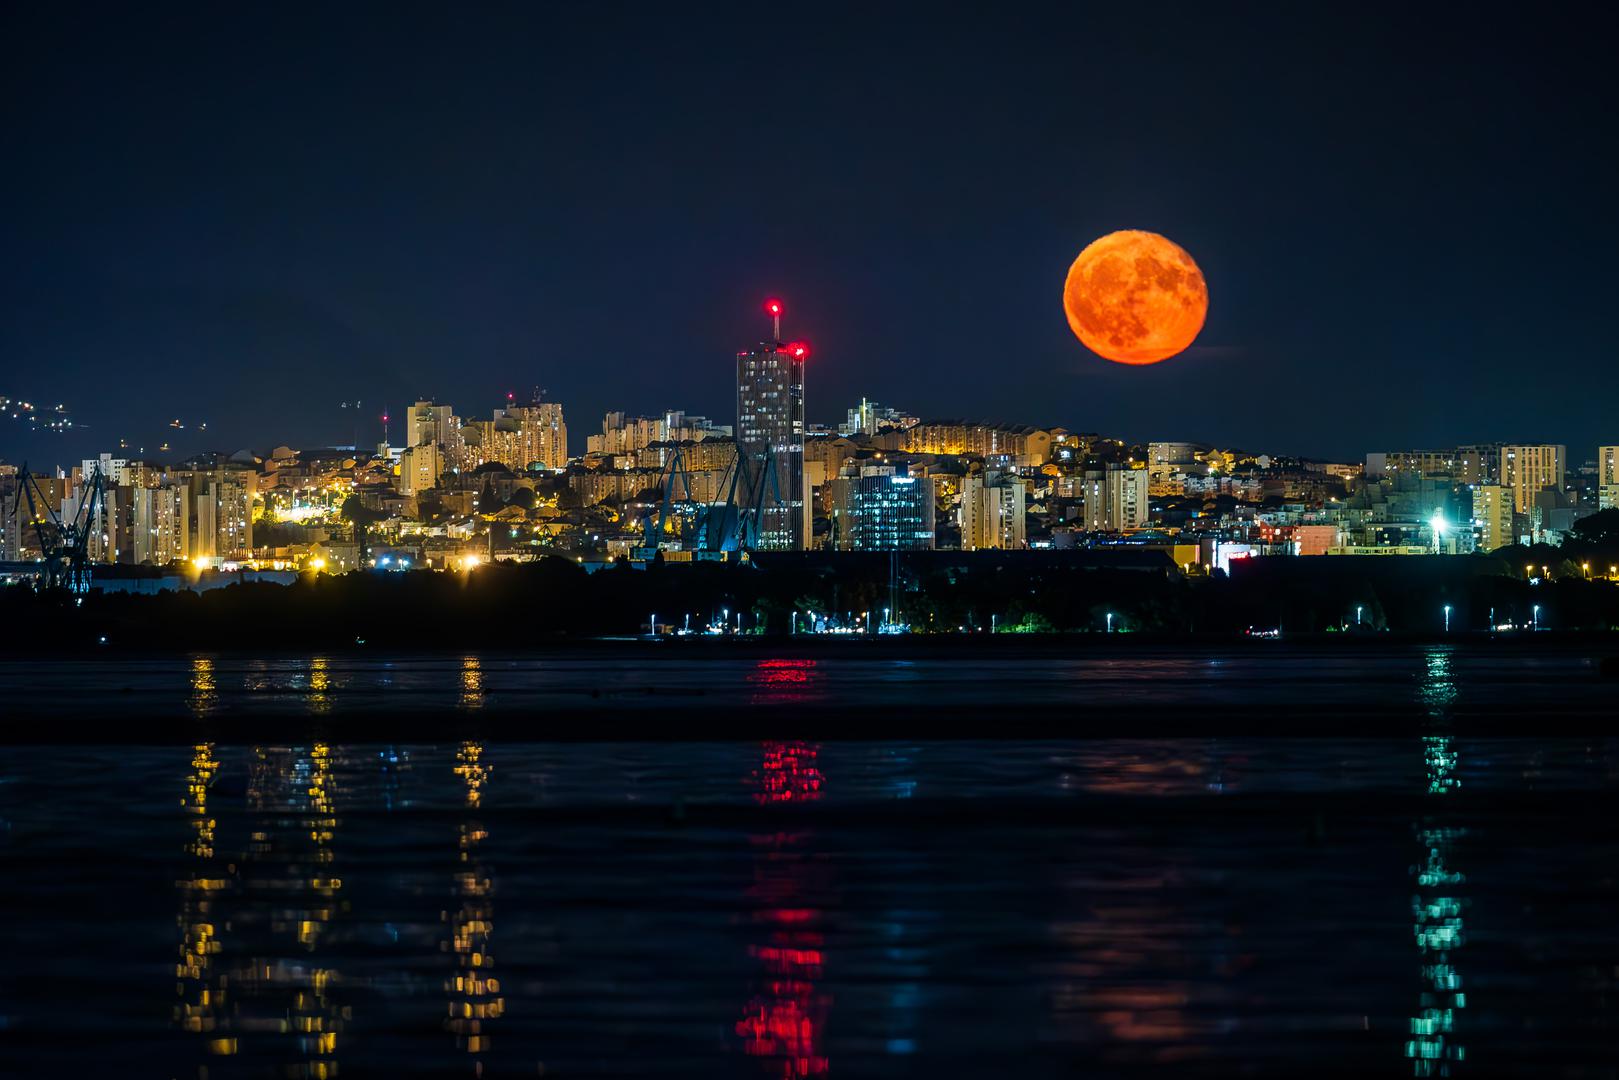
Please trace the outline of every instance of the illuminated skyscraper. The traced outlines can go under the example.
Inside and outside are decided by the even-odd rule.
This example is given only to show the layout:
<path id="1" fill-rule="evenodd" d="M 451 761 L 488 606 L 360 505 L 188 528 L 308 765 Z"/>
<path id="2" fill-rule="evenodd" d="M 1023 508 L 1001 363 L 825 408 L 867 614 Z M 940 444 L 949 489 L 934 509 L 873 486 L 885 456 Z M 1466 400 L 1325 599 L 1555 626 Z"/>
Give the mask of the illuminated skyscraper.
<path id="1" fill-rule="evenodd" d="M 803 460 L 805 431 L 804 374 L 808 350 L 805 344 L 770 341 L 737 355 L 737 415 L 736 438 L 746 482 L 739 490 L 746 492 L 748 507 L 757 508 L 757 535 L 751 543 L 760 550 L 804 550 L 808 533 L 805 509 Z M 780 303 L 772 301 L 766 310 L 773 315 L 779 337 Z"/>

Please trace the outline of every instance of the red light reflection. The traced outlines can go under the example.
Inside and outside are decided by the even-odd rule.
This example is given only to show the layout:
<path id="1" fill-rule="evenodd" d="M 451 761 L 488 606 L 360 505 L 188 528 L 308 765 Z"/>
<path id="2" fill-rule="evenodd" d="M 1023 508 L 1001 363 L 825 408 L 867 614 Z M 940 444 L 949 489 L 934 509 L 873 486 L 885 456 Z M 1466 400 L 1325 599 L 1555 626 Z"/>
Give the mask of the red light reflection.
<path id="1" fill-rule="evenodd" d="M 764 929 L 764 940 L 750 945 L 747 952 L 759 963 L 763 973 L 735 1028 L 745 1054 L 760 1059 L 766 1073 L 786 1080 L 827 1074 L 830 1062 L 820 1046 L 832 997 L 816 989 L 824 964 L 824 936 L 817 927 L 821 911 L 807 904 L 816 890 L 816 878 L 825 869 L 799 849 L 809 833 L 767 833 L 753 838 L 757 852 L 751 897 L 758 905 L 752 919 Z M 802 741 L 765 742 L 761 767 L 755 774 L 755 800 L 762 804 L 811 801 L 821 798 L 823 779 L 817 766 L 818 746 Z M 768 661 L 760 665 L 762 679 L 792 684 L 808 680 L 813 661 Z"/>
<path id="2" fill-rule="evenodd" d="M 760 661 L 747 676 L 747 681 L 757 687 L 751 700 L 754 705 L 802 704 L 812 700 L 819 695 L 809 689 L 820 679 L 815 660 L 804 659 L 774 659 Z"/>
<path id="3" fill-rule="evenodd" d="M 764 758 L 758 775 L 758 788 L 755 792 L 755 800 L 762 804 L 811 801 L 821 798 L 823 778 L 816 764 L 819 746 L 799 741 L 786 742 L 772 742 L 764 744 Z"/>

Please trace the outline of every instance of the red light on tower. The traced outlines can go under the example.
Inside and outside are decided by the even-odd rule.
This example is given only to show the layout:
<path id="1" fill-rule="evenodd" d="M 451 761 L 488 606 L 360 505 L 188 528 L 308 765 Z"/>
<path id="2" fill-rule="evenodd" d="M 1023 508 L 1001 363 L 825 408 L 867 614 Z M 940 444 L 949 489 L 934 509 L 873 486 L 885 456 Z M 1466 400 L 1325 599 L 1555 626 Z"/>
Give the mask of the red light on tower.
<path id="1" fill-rule="evenodd" d="M 796 359 L 805 359 L 809 354 L 809 346 L 803 342 L 794 342 L 785 346 L 785 351 Z"/>
<path id="2" fill-rule="evenodd" d="M 769 298 L 764 303 L 765 312 L 773 319 L 773 332 L 772 341 L 780 341 L 780 320 L 783 309 L 782 301 L 775 298 Z"/>

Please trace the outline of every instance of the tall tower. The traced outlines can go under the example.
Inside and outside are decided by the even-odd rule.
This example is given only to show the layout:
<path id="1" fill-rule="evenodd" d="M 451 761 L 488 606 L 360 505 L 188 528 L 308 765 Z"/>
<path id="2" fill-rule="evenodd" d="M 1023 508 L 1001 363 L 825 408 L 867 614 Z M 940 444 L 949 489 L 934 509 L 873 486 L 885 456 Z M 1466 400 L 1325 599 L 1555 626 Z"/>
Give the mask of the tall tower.
<path id="1" fill-rule="evenodd" d="M 782 304 L 776 299 L 765 303 L 766 313 L 772 317 L 772 340 L 737 354 L 737 416 L 736 437 L 740 478 L 738 500 L 747 502 L 737 509 L 757 522 L 757 532 L 750 544 L 760 550 L 804 550 L 807 546 L 803 457 L 805 433 L 804 372 L 809 349 L 803 342 L 785 343 L 778 340 Z"/>

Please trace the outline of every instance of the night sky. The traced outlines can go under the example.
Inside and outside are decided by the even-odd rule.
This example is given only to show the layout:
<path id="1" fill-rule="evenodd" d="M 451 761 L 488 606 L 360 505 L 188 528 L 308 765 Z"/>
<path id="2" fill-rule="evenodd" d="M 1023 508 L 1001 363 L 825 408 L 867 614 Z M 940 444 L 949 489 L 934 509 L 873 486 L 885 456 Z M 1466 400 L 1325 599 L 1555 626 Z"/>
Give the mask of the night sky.
<path id="1" fill-rule="evenodd" d="M 1355 460 L 1372 449 L 1508 440 L 1568 442 L 1576 464 L 1619 437 L 1612 29 L 1595 10 L 1492 22 L 1488 6 L 1131 7 L 1048 14 L 1044 5 L 996 5 L 971 18 L 946 7 L 745 5 L 359 7 L 9 4 L 1 18 L 0 394 L 68 403 L 86 429 L 64 439 L 0 425 L 0 456 L 55 464 L 117 444 L 227 449 L 351 441 L 358 397 L 373 441 L 381 408 L 432 396 L 471 416 L 541 385 L 566 408 L 575 453 L 609 407 L 650 413 L 673 407 L 734 420 L 734 352 L 766 335 L 762 298 L 785 298 L 784 335 L 810 340 L 809 419 L 834 424 L 861 394 L 931 417 L 960 416 Z M 1060 305 L 1064 273 L 1085 243 L 1119 227 L 1163 232 L 1200 261 L 1212 304 L 1199 345 L 1156 368 L 1128 368 L 1092 357 L 1070 334 Z"/>

